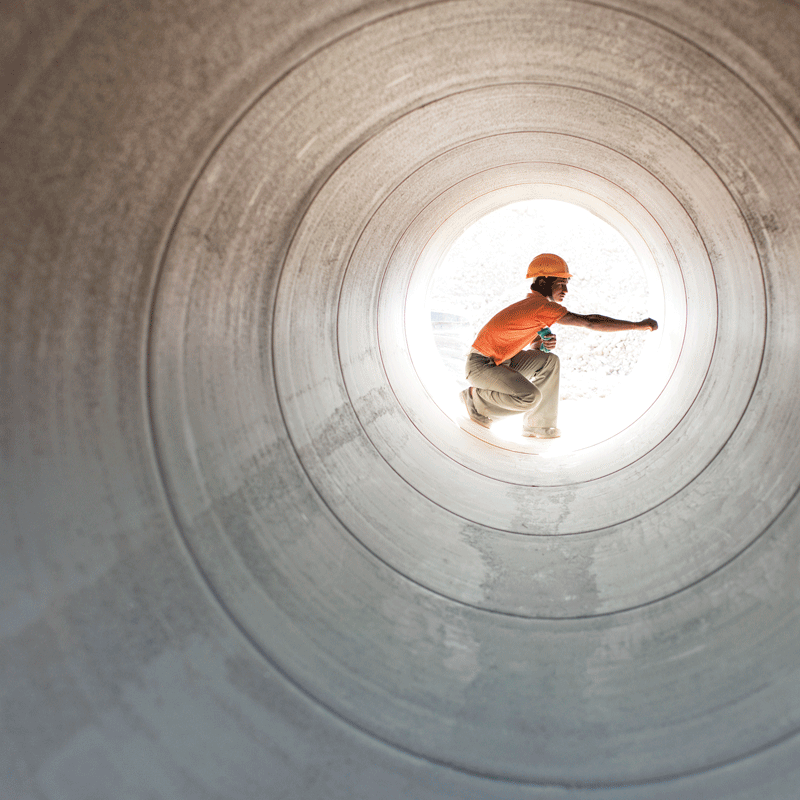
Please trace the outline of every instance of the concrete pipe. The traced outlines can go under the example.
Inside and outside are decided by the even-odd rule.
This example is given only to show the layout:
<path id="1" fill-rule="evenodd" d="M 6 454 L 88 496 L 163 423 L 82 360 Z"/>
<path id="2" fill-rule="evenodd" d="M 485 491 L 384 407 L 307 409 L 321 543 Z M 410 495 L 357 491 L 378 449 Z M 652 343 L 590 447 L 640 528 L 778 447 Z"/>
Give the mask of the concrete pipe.
<path id="1" fill-rule="evenodd" d="M 792 2 L 501 0 L 182 3 L 37 3 L 7 10 L 3 25 L 3 508 L 0 785 L 4 797 L 64 800 L 98 798 L 387 798 L 795 799 L 800 788 L 800 685 L 798 309 L 800 302 L 800 9 Z M 466 431 L 454 423 L 456 387 L 442 392 L 426 311 L 427 288 L 449 245 L 470 221 L 524 197 L 560 199 L 584 207 L 617 228 L 639 255 L 659 322 L 634 383 L 636 402 L 613 433 L 549 448 Z"/>

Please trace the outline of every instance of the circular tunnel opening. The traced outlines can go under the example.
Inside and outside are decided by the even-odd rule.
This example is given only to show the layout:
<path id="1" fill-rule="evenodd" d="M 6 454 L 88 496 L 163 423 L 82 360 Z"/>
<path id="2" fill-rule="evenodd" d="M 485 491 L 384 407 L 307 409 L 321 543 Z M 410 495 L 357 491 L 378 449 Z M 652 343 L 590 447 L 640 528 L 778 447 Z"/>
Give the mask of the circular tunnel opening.
<path id="1" fill-rule="evenodd" d="M 564 306 L 577 313 L 600 313 L 623 319 L 655 318 L 661 323 L 667 313 L 674 323 L 682 318 L 684 298 L 679 269 L 660 255 L 659 233 L 648 214 L 598 192 L 543 180 L 539 183 L 516 183 L 473 194 L 467 202 L 445 215 L 420 251 L 408 282 L 404 321 L 408 351 L 422 390 L 446 418 L 499 449 L 548 457 L 568 456 L 614 438 L 648 411 L 670 383 L 684 325 L 672 324 L 667 342 L 661 333 L 597 334 L 557 325 L 558 354 L 562 361 L 561 402 L 559 412 L 560 439 L 545 441 L 521 437 L 519 415 L 497 423 L 488 432 L 468 423 L 458 394 L 467 384 L 463 374 L 464 357 L 481 326 L 496 312 L 530 292 L 530 281 L 524 278 L 529 260 L 539 252 L 558 252 L 566 258 L 574 275 Z M 580 183 L 583 176 L 577 175 L 569 182 Z"/>
<path id="2" fill-rule="evenodd" d="M 429 388 L 436 401 L 443 404 L 468 385 L 464 377 L 464 359 L 479 329 L 493 314 L 530 293 L 530 280 L 525 278 L 525 269 L 532 256 L 540 252 L 557 252 L 565 257 L 574 275 L 564 306 L 578 313 L 600 313 L 622 319 L 638 320 L 651 315 L 648 281 L 635 251 L 618 230 L 584 208 L 564 201 L 540 199 L 519 201 L 493 211 L 468 226 L 453 243 L 432 275 L 427 297 L 434 348 L 430 352 L 436 366 L 430 373 L 442 378 Z M 635 397 L 642 392 L 635 377 L 648 338 L 640 332 L 598 335 L 566 326 L 557 326 L 557 354 L 561 360 L 560 419 L 572 446 L 615 433 L 628 422 L 636 406 Z M 505 440 L 520 441 L 520 415 L 493 423 L 493 433 Z"/>

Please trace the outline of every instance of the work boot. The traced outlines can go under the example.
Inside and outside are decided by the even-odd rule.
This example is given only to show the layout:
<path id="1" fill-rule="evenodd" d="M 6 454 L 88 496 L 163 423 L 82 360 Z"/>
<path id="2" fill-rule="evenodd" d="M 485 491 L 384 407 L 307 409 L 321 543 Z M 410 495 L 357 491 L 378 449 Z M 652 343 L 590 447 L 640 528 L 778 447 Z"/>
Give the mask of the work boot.
<path id="1" fill-rule="evenodd" d="M 534 427 L 532 428 L 523 428 L 523 436 L 541 439 L 550 439 L 559 438 L 561 434 L 560 430 L 555 427 Z"/>
<path id="2" fill-rule="evenodd" d="M 465 406 L 470 419 L 477 424 L 487 429 L 491 427 L 491 419 L 479 413 L 476 408 L 472 395 L 472 386 L 460 392 L 460 397 Z"/>

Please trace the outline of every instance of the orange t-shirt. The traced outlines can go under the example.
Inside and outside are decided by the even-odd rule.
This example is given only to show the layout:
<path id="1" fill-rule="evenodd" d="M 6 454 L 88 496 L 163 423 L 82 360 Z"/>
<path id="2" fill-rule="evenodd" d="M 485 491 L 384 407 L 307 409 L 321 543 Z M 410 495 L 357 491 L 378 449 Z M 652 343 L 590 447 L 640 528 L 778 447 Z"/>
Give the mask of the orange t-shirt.
<path id="1" fill-rule="evenodd" d="M 526 298 L 505 308 L 493 317 L 489 321 L 480 331 L 472 346 L 484 355 L 493 359 L 497 365 L 511 358 L 527 346 L 535 337 L 539 330 L 558 321 L 567 313 L 567 309 L 559 304 L 549 300 L 538 292 L 530 292 Z"/>

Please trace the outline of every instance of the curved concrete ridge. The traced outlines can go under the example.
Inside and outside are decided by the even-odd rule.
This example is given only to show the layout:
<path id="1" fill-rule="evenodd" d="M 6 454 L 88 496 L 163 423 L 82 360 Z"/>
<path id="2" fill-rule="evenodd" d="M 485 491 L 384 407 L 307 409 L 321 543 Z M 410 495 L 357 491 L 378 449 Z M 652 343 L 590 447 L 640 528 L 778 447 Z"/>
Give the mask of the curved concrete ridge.
<path id="1" fill-rule="evenodd" d="M 9 15 L 3 72 L 15 81 L 5 94 L 2 219 L 7 286 L 4 459 L 10 519 L 3 538 L 1 787 L 20 797 L 574 798 L 794 798 L 800 785 L 798 672 L 798 409 L 796 397 L 800 158 L 800 10 L 774 1 L 730 10 L 727 4 L 542 2 L 336 3 L 313 9 L 243 2 L 222 8 L 202 0 L 190 10 L 89 5 L 49 16 L 37 6 Z M 469 220 L 524 196 L 577 202 L 617 226 L 637 250 L 654 291 L 661 330 L 650 340 L 633 417 L 613 433 L 546 446 L 500 439 L 453 424 L 459 410 L 430 353 L 425 301 L 428 282 L 448 245 Z"/>

